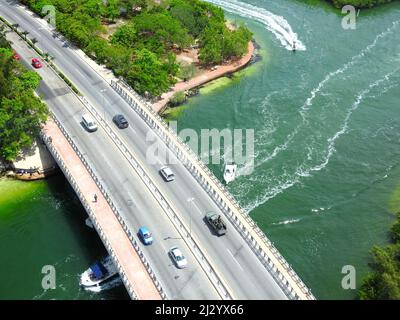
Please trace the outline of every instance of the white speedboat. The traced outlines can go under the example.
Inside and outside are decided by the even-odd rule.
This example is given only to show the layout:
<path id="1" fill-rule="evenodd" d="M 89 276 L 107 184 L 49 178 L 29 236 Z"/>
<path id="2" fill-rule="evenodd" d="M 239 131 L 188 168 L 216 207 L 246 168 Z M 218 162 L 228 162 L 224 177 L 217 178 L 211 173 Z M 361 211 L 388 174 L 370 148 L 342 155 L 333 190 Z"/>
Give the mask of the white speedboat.
<path id="1" fill-rule="evenodd" d="M 107 257 L 95 263 L 91 266 L 84 272 L 80 275 L 80 285 L 87 288 L 101 287 L 104 283 L 109 281 L 118 277 L 118 271 L 112 260 L 111 256 L 107 256 Z"/>
<path id="2" fill-rule="evenodd" d="M 226 183 L 227 184 L 235 179 L 236 176 L 237 166 L 235 163 L 227 163 L 226 165 L 225 163 L 224 174 L 223 176 Z"/>

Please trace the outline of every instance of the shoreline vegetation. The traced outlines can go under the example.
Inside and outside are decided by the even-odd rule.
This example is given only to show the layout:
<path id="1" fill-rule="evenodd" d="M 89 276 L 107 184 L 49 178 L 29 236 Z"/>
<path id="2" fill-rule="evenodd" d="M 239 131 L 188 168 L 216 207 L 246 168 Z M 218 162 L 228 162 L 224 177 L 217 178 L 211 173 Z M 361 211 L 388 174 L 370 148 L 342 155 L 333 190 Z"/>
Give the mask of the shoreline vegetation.
<path id="1" fill-rule="evenodd" d="M 17 62 L 17 58 L 5 36 L 6 29 L 4 25 L 0 23 L 0 156 L 3 160 L 3 169 L 7 169 L 11 161 L 20 156 L 23 149 L 31 146 L 38 135 L 42 126 L 47 120 L 49 113 L 46 105 L 35 94 L 35 90 L 39 85 L 40 77 L 36 72 L 26 69 L 22 64 Z"/>
<path id="2" fill-rule="evenodd" d="M 327 0 L 330 2 L 337 8 L 341 8 L 346 5 L 351 5 L 357 8 L 371 8 L 380 5 L 385 4 L 396 1 L 398 0 Z"/>
<path id="3" fill-rule="evenodd" d="M 367 275 L 362 284 L 358 292 L 358 298 L 361 300 L 400 300 L 400 212 L 397 213 L 397 218 L 390 231 L 390 237 L 391 243 L 385 246 L 374 246 L 371 251 L 372 258 L 372 262 L 369 264 L 373 271 Z"/>
<path id="4" fill-rule="evenodd" d="M 158 112 L 162 111 L 166 106 L 175 107 L 184 103 L 187 99 L 189 97 L 198 93 L 197 87 L 198 88 L 212 81 L 222 77 L 227 76 L 244 68 L 250 63 L 254 55 L 255 46 L 252 40 L 248 44 L 247 53 L 241 58 L 225 62 L 218 66 L 215 66 L 209 69 L 195 77 L 187 81 L 181 81 L 175 84 L 175 86 L 161 96 L 161 99 L 153 104 L 154 110 Z"/>
<path id="5" fill-rule="evenodd" d="M 45 5 L 54 5 L 56 9 L 56 28 L 75 45 L 80 48 L 90 57 L 113 71 L 115 76 L 122 78 L 135 90 L 153 103 L 158 101 L 163 94 L 168 93 L 178 82 L 187 82 L 206 70 L 229 61 L 236 61 L 248 53 L 248 44 L 252 37 L 251 31 L 243 25 L 233 27 L 227 23 L 222 9 L 212 4 L 198 0 L 109 0 L 105 2 L 101 0 L 19 0 L 43 18 L 42 9 Z"/>

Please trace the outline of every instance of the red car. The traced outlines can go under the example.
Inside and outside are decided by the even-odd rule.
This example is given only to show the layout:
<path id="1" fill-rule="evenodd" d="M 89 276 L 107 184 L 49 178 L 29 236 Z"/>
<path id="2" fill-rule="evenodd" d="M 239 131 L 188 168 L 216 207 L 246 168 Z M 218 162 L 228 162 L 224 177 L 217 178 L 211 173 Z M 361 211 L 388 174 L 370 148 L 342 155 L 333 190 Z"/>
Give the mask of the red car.
<path id="1" fill-rule="evenodd" d="M 12 55 L 13 59 L 18 60 L 20 60 L 20 55 L 15 51 L 13 51 L 13 57 Z"/>
<path id="2" fill-rule="evenodd" d="M 34 58 L 33 57 L 32 62 L 33 67 L 37 69 L 42 67 L 42 65 L 39 59 L 38 58 Z"/>

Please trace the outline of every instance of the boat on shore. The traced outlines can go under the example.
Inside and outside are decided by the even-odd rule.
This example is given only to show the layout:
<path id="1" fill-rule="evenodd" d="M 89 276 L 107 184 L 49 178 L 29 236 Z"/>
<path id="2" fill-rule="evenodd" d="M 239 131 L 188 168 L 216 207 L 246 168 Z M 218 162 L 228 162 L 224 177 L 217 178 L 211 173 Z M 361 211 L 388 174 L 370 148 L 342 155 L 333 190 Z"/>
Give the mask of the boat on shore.
<path id="1" fill-rule="evenodd" d="M 89 267 L 86 271 L 81 274 L 80 279 L 80 285 L 86 289 L 97 291 L 101 291 L 102 288 L 109 282 L 118 278 L 119 278 L 118 270 L 112 260 L 111 256 L 108 256 L 103 259 L 95 263 Z"/>
<path id="2" fill-rule="evenodd" d="M 231 163 L 226 163 L 225 165 L 224 172 L 223 176 L 226 183 L 227 184 L 233 181 L 236 177 L 237 165 L 233 162 Z"/>

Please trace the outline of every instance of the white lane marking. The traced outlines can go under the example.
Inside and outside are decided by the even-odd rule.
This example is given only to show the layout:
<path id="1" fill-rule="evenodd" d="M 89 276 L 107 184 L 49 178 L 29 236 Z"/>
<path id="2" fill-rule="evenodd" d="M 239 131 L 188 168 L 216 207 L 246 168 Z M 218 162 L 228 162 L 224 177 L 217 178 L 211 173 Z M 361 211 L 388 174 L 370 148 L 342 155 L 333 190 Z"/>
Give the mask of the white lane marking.
<path id="1" fill-rule="evenodd" d="M 192 200 L 194 201 L 188 201 L 193 204 L 193 206 L 197 209 L 201 216 L 202 214 L 203 216 L 203 213 L 200 209 L 196 204 L 195 201 L 197 200 Z"/>
<path id="2" fill-rule="evenodd" d="M 229 249 L 227 249 L 227 250 L 234 260 L 243 271 L 244 271 L 243 267 L 241 265 L 237 260 Z"/>

